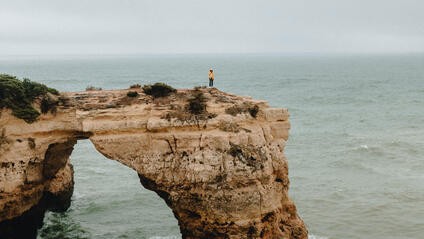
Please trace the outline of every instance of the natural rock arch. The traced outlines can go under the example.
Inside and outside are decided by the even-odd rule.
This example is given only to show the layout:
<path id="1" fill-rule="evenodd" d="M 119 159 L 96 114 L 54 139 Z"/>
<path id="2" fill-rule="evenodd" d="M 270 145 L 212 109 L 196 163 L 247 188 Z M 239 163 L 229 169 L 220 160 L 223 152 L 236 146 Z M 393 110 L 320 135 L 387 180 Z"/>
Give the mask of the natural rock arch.
<path id="1" fill-rule="evenodd" d="M 178 221 L 183 238 L 307 238 L 307 232 L 303 223 L 297 214 L 295 205 L 288 196 L 288 167 L 283 151 L 290 127 L 287 110 L 268 107 L 265 102 L 228 94 L 213 89 L 203 90 L 208 99 L 207 108 L 215 117 L 187 119 L 178 118 L 178 111 L 192 92 L 184 89 L 164 100 L 159 101 L 140 93 L 140 98 L 132 99 L 126 98 L 126 91 L 107 91 L 66 93 L 67 98 L 58 109 L 56 115 L 46 114 L 36 123 L 29 125 L 5 112 L 0 120 L 0 126 L 6 127 L 6 136 L 12 141 L 1 148 L 0 189 L 0 221 L 13 220 L 44 200 L 47 194 L 46 208 L 54 205 L 55 200 L 63 202 L 70 194 L 73 171 L 68 158 L 77 139 L 90 139 L 98 151 L 108 158 L 115 160 L 133 169 L 138 173 L 141 183 L 145 188 L 155 191 L 170 207 Z M 255 114 L 250 113 L 242 108 L 247 105 L 257 107 Z"/>
<path id="2" fill-rule="evenodd" d="M 178 223 L 171 210 L 162 199 L 154 192 L 143 187 L 140 183 L 138 176 L 134 170 L 114 160 L 107 159 L 97 151 L 89 139 L 77 141 L 69 158 L 73 166 L 75 183 L 71 206 L 68 211 L 73 210 L 66 215 L 50 214 L 45 218 L 43 227 L 38 234 L 50 238 L 55 234 L 51 235 L 50 231 L 58 226 L 68 228 L 67 222 L 70 223 L 69 228 L 73 231 L 72 235 L 79 233 L 82 237 L 91 235 L 104 236 L 120 236 L 125 235 L 129 238 L 165 236 L 174 235 L 181 236 L 178 229 Z M 92 221 L 87 219 L 94 216 L 84 214 L 94 208 L 101 208 L 96 213 L 99 219 Z M 56 219 L 66 217 L 65 223 Z M 125 227 L 120 226 L 116 228 L 112 225 L 126 224 Z M 102 227 L 103 223 L 108 223 L 109 227 Z M 69 235 L 61 233 L 64 237 Z M 81 219 L 84 223 L 80 223 Z"/>

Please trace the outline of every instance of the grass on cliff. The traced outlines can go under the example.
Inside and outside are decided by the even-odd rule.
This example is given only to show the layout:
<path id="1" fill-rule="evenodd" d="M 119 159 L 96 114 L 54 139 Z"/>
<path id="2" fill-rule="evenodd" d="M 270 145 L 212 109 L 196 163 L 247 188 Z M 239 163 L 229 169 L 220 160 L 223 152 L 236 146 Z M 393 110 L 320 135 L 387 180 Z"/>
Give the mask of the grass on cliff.
<path id="1" fill-rule="evenodd" d="M 37 110 L 32 107 L 34 100 L 42 96 L 45 96 L 48 92 L 56 95 L 60 94 L 56 89 L 50 88 L 45 85 L 25 79 L 22 81 L 13 76 L 2 74 L 0 76 L 0 109 L 7 108 L 12 109 L 12 114 L 16 117 L 24 120 L 28 123 L 35 122 L 40 114 Z"/>

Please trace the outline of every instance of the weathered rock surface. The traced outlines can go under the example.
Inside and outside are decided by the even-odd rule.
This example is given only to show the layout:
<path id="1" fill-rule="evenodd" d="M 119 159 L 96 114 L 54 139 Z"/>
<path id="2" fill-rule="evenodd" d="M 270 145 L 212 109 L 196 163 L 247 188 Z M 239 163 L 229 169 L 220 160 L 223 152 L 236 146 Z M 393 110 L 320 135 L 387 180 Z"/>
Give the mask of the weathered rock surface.
<path id="1" fill-rule="evenodd" d="M 270 108 L 266 102 L 224 93 L 214 89 L 201 89 L 207 98 L 208 117 L 180 115 L 192 94 L 193 90 L 181 90 L 165 98 L 153 99 L 139 91 L 139 96 L 134 98 L 126 96 L 127 90 L 62 93 L 56 113 L 43 114 L 37 122 L 29 124 L 12 116 L 9 110 L 2 110 L 0 120 L 0 170 L 0 232 L 6 238 L 27 238 L 30 234 L 23 236 L 13 236 L 14 228 L 33 224 L 34 230 L 41 225 L 22 218 L 35 211 L 41 221 L 45 210 L 67 210 L 73 190 L 73 171 L 69 158 L 78 139 L 90 139 L 98 151 L 110 159 L 115 160 L 137 171 L 142 185 L 146 188 L 154 191 L 165 200 L 178 220 L 183 238 L 307 238 L 307 230 L 297 213 L 294 203 L 288 196 L 289 183 L 287 161 L 283 153 L 284 147 L 289 135 L 288 113 L 286 109 Z M 237 114 L 226 113 L 226 109 L 236 106 L 247 107 L 256 105 L 258 110 L 255 114 L 245 110 Z"/>

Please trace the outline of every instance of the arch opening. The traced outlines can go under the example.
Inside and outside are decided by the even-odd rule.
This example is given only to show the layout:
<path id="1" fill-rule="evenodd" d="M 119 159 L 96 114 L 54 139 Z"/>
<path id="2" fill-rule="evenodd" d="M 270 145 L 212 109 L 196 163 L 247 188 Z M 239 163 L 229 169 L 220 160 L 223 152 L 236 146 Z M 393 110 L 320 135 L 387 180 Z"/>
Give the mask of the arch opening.
<path id="1" fill-rule="evenodd" d="M 178 223 L 171 210 L 162 199 L 154 192 L 146 189 L 141 185 L 137 172 L 114 160 L 110 160 L 97 151 L 91 141 L 80 139 L 75 145 L 69 160 L 73 164 L 75 185 L 71 204 L 67 212 L 47 212 L 44 221 L 44 225 L 39 232 L 39 239 L 57 238 L 58 234 L 64 236 L 72 235 L 78 238 L 90 238 L 94 236 L 98 238 L 117 238 L 121 236 L 126 236 L 130 238 L 149 238 L 156 237 L 181 238 Z M 53 232 L 52 228 L 58 228 L 63 230 Z"/>

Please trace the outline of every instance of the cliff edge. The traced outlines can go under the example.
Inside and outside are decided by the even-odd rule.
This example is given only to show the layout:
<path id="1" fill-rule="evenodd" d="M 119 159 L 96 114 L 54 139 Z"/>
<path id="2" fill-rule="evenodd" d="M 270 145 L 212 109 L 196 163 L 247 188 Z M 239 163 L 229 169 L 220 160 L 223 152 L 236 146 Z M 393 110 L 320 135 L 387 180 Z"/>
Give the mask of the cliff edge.
<path id="1" fill-rule="evenodd" d="M 266 102 L 222 92 L 215 89 L 198 89 L 192 90 L 179 90 L 165 97 L 154 97 L 147 95 L 140 89 L 130 89 L 138 93 L 128 94 L 129 90 L 93 91 L 62 93 L 52 100 L 55 105 L 54 110 L 41 114 L 36 122 L 29 124 L 13 115 L 11 110 L 5 108 L 0 111 L 0 233 L 5 238 L 22 238 L 35 237 L 37 228 L 41 226 L 45 210 L 63 211 L 69 207 L 73 188 L 73 169 L 69 159 L 74 146 L 79 139 L 90 139 L 97 150 L 108 158 L 119 162 L 137 171 L 141 183 L 145 188 L 155 191 L 170 207 L 178 221 L 183 238 L 307 238 L 307 230 L 297 213 L 295 205 L 288 195 L 289 184 L 287 161 L 282 151 L 289 136 L 289 115 L 286 109 L 270 108 Z M 28 232 L 21 232 L 24 225 Z M 34 108 L 39 107 L 35 101 Z"/>

